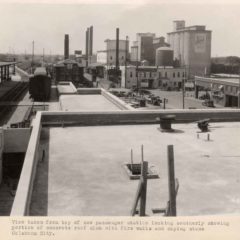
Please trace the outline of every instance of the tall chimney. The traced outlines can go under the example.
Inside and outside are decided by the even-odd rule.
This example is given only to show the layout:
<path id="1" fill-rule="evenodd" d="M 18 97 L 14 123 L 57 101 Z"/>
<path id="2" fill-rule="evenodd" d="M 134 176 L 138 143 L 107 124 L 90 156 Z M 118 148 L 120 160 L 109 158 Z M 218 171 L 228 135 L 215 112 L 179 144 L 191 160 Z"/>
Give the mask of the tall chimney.
<path id="1" fill-rule="evenodd" d="M 68 59 L 69 57 L 69 35 L 67 34 L 65 34 L 64 45 L 64 59 Z"/>
<path id="2" fill-rule="evenodd" d="M 86 60 L 88 60 L 88 56 L 89 46 L 88 41 L 89 43 L 89 28 L 87 28 L 86 33 L 86 49 L 85 50 Z"/>
<path id="3" fill-rule="evenodd" d="M 93 26 L 91 26 L 90 29 L 90 35 L 89 46 L 90 44 L 89 49 L 89 55 L 92 56 L 93 52 Z"/>
<path id="4" fill-rule="evenodd" d="M 117 28 L 116 31 L 116 69 L 119 69 L 119 28 Z"/>

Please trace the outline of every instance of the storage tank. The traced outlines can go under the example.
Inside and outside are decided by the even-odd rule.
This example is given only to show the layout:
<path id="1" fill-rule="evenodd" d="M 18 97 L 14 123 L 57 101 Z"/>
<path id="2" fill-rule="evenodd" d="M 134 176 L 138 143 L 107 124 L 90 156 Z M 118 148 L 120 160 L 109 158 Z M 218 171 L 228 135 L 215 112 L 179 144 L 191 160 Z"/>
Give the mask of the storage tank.
<path id="1" fill-rule="evenodd" d="M 156 60 L 155 62 L 157 66 L 173 66 L 173 50 L 171 48 L 167 47 L 161 47 L 156 50 Z"/>

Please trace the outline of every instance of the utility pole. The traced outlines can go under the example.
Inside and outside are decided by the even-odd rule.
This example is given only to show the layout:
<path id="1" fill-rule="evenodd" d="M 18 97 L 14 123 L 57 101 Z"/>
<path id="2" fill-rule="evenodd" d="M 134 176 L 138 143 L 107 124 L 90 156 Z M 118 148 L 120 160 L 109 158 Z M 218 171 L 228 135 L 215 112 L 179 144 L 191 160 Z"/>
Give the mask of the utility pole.
<path id="1" fill-rule="evenodd" d="M 128 54 L 128 36 L 126 36 L 125 51 L 125 86 L 124 86 L 126 89 L 127 75 L 127 68 Z"/>
<path id="2" fill-rule="evenodd" d="M 117 85 L 119 86 L 119 28 L 116 28 L 116 54 L 115 58 L 116 56 L 115 69 L 115 76 Z"/>
<path id="3" fill-rule="evenodd" d="M 182 82 L 182 104 L 184 110 L 185 108 L 185 86 L 186 72 L 186 66 L 184 66 L 184 76 Z"/>
<path id="4" fill-rule="evenodd" d="M 33 74 L 33 70 L 34 56 L 34 41 L 32 41 L 32 56 L 31 69 L 32 74 Z"/>
<path id="5" fill-rule="evenodd" d="M 139 91 L 138 89 L 139 87 L 139 82 L 138 69 L 138 53 L 139 49 L 137 46 L 137 57 L 136 61 L 137 59 L 136 64 L 136 70 L 137 84 L 137 96 Z"/>

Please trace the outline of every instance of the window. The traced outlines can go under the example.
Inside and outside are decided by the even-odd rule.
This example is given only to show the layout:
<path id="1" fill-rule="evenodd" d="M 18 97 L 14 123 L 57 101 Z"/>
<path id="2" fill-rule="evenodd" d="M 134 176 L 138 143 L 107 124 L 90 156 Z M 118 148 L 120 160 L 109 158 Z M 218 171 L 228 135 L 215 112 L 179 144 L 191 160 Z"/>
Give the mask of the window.
<path id="1" fill-rule="evenodd" d="M 144 76 L 146 79 L 146 72 L 144 72 Z"/>
<path id="2" fill-rule="evenodd" d="M 151 79 L 152 75 L 151 72 L 149 72 L 149 76 Z"/>
<path id="3" fill-rule="evenodd" d="M 178 77 L 180 77 L 180 72 L 178 72 Z"/>
<path id="4" fill-rule="evenodd" d="M 138 76 L 138 72 L 136 70 L 136 78 Z"/>
<path id="5" fill-rule="evenodd" d="M 161 72 L 159 72 L 159 78 L 161 78 Z"/>
<path id="6" fill-rule="evenodd" d="M 165 78 L 167 78 L 167 72 L 165 72 Z"/>
<path id="7" fill-rule="evenodd" d="M 133 74 L 132 76 L 132 72 L 130 72 L 130 76 L 132 79 Z"/>
<path id="8" fill-rule="evenodd" d="M 173 78 L 175 78 L 175 72 L 173 72 Z"/>
<path id="9" fill-rule="evenodd" d="M 183 78 L 185 74 L 183 73 L 185 72 L 182 72 L 182 76 Z"/>
<path id="10" fill-rule="evenodd" d="M 110 60 L 112 60 L 112 56 L 110 56 Z"/>

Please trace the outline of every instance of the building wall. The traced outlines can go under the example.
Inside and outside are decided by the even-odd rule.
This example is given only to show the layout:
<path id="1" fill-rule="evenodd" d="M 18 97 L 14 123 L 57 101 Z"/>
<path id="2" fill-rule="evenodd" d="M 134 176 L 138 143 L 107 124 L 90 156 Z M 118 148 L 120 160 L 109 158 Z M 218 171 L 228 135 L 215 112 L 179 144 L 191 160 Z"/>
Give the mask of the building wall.
<path id="1" fill-rule="evenodd" d="M 2 181 L 3 168 L 2 170 L 2 157 L 4 145 L 4 140 L 3 136 L 4 136 L 3 130 L 4 129 L 0 128 L 0 185 Z"/>
<path id="2" fill-rule="evenodd" d="M 111 66 L 115 66 L 116 62 L 116 51 L 114 50 L 108 50 L 107 53 L 107 65 Z M 123 65 L 121 66 L 125 65 L 126 53 L 126 51 L 120 50 L 119 51 L 119 65 Z"/>
<path id="3" fill-rule="evenodd" d="M 131 50 L 130 59 L 133 63 L 134 62 L 138 61 L 138 47 L 137 46 L 133 46 L 132 48 L 131 46 Z"/>
<path id="4" fill-rule="evenodd" d="M 211 31 L 197 30 L 186 30 L 182 31 L 173 32 L 168 34 L 168 42 L 174 51 L 174 59 L 179 59 L 181 67 L 182 66 L 186 65 L 189 70 L 189 76 L 192 77 L 196 75 L 204 75 L 210 73 L 211 57 Z"/>
<path id="5" fill-rule="evenodd" d="M 31 133 L 31 129 L 29 128 L 12 128 L 7 129 L 4 129 L 4 147 L 3 151 L 6 153 L 11 153 L 16 152 L 14 153 L 21 152 L 26 152 L 28 145 Z"/>
<path id="6" fill-rule="evenodd" d="M 138 68 L 138 75 L 137 75 L 135 66 L 130 66 L 132 67 L 127 67 L 126 80 L 126 88 L 139 87 L 161 88 L 168 88 L 173 89 L 181 87 L 182 82 L 185 77 L 185 69 L 183 68 L 153 68 L 155 67 L 149 68 Z M 137 80 L 138 78 L 138 82 L 137 84 Z"/>
<path id="7" fill-rule="evenodd" d="M 113 50 L 117 49 L 116 48 L 116 40 L 107 40 L 105 41 L 106 43 L 106 51 Z M 126 40 L 119 40 L 119 50 L 121 50 L 126 51 Z M 128 51 L 128 41 L 127 43 L 127 49 Z"/>
<path id="8" fill-rule="evenodd" d="M 155 56 L 153 48 L 153 39 L 155 38 L 155 34 L 153 33 L 137 33 L 137 40 L 134 45 L 138 46 L 138 59 L 139 61 L 146 60 L 152 65 L 154 64 Z"/>
<path id="9" fill-rule="evenodd" d="M 115 66 L 116 62 L 116 40 L 109 40 L 109 39 L 105 41 L 106 43 L 106 61 L 107 65 L 111 66 Z M 125 61 L 127 55 L 128 57 L 129 49 L 129 42 L 125 40 L 119 40 L 119 65 L 125 65 Z"/>
<path id="10" fill-rule="evenodd" d="M 104 51 L 101 51 L 97 52 L 97 63 L 101 63 L 106 64 L 107 62 L 107 52 L 106 51 L 102 52 Z"/>
<path id="11" fill-rule="evenodd" d="M 83 79 L 83 67 L 79 67 L 78 65 L 72 65 L 72 67 L 71 68 L 67 66 L 62 66 L 54 67 L 54 78 L 56 82 L 63 81 L 77 82 L 81 82 Z"/>

